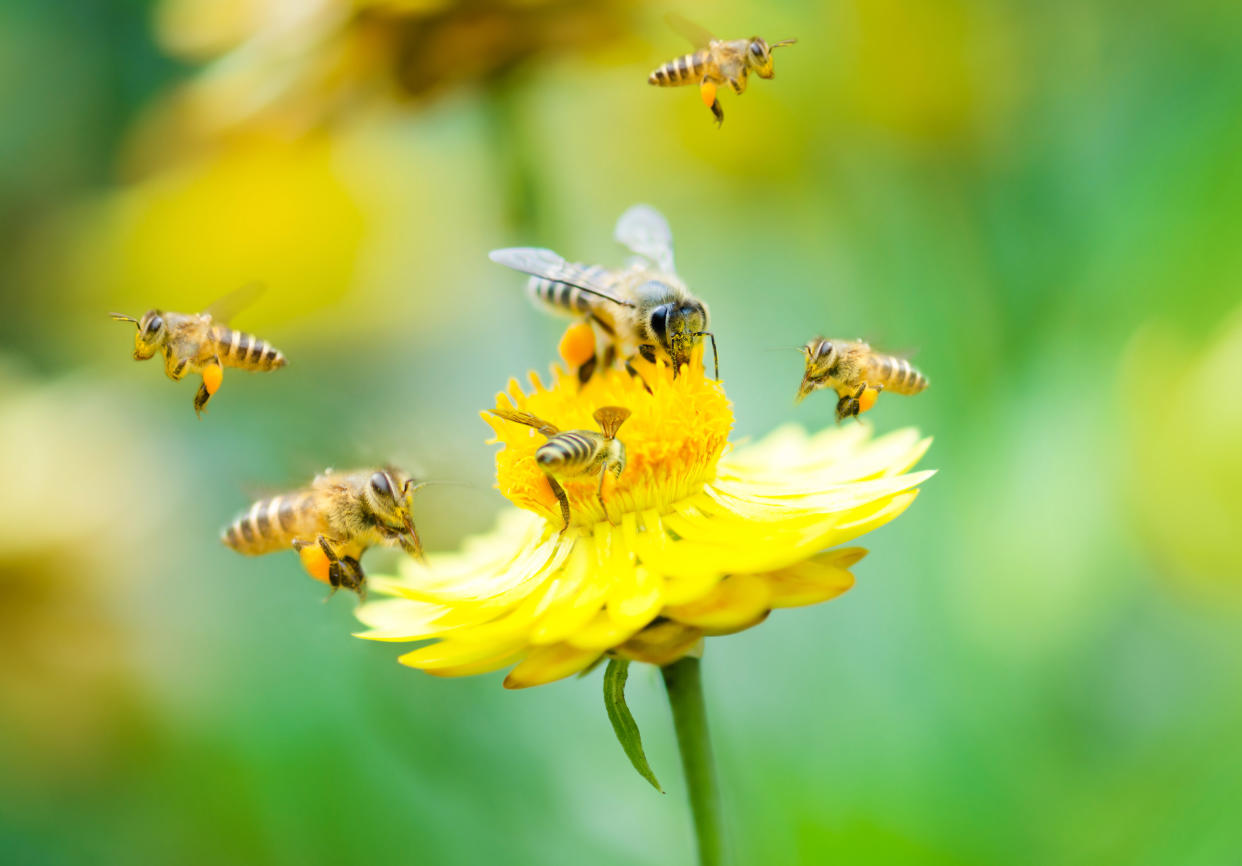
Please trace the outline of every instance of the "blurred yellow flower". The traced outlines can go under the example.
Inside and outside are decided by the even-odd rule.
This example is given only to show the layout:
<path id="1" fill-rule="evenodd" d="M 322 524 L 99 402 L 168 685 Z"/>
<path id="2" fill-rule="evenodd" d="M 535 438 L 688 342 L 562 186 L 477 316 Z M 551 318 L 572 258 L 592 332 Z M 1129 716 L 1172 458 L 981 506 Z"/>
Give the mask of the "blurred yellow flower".
<path id="1" fill-rule="evenodd" d="M 591 413 L 600 406 L 625 406 L 633 411 L 618 435 L 629 452 L 625 472 L 603 489 L 612 521 L 605 518 L 596 499 L 596 478 L 562 482 L 571 504 L 573 522 L 562 535 L 560 508 L 533 454 L 545 439 L 529 428 L 486 416 L 504 447 L 497 456 L 498 488 L 518 507 L 503 514 L 493 534 L 468 539 L 461 552 L 430 556 L 427 563 L 407 562 L 400 577 L 374 579 L 372 586 L 390 597 L 361 606 L 357 616 L 371 628 L 358 636 L 385 641 L 435 641 L 401 656 L 400 662 L 439 676 L 465 676 L 517 664 L 504 681 L 509 689 L 539 685 L 582 671 L 606 654 L 665 665 L 695 650 L 703 637 L 737 632 L 761 622 L 772 609 L 813 604 L 839 596 L 854 583 L 849 568 L 866 553 L 861 548 L 828 549 L 890 521 L 910 504 L 929 472 L 909 472 L 930 444 L 912 429 L 872 439 L 866 426 L 852 425 L 811 435 L 792 425 L 726 454 L 732 413 L 722 387 L 694 364 L 675 380 L 662 368 L 646 375 L 655 392 L 622 371 L 609 371 L 580 388 L 575 377 L 555 369 L 550 388 L 533 375 L 529 394 L 513 381 L 497 406 L 532 413 L 564 429 L 593 428 Z"/>
<path id="2" fill-rule="evenodd" d="M 466 3 L 459 0 L 165 0 L 157 9 L 155 28 L 160 44 L 175 54 L 196 61 L 210 61 L 199 75 L 186 84 L 172 109 L 175 127 L 195 141 L 226 136 L 243 128 L 261 128 L 299 134 L 356 109 L 387 99 L 420 98 L 463 84 L 488 83 L 535 54 L 593 47 L 616 37 L 634 10 L 619 0 L 488 0 Z"/>
<path id="3" fill-rule="evenodd" d="M 158 539 L 167 511 L 150 507 L 150 493 L 132 482 L 137 467 L 163 465 L 169 489 L 161 491 L 161 506 L 182 509 L 177 453 L 156 432 L 134 423 L 119 394 L 104 381 L 81 376 L 44 380 L 19 372 L 22 366 L 0 352 L 0 476 L 5 480 L 0 502 L 0 632 L 5 638 L 0 660 L 0 720 L 7 742 L 17 745 L 4 769 L 8 779 L 32 774 L 44 783 L 61 775 L 76 779 L 106 764 L 119 736 L 134 723 L 132 714 L 139 691 L 140 670 L 132 640 L 133 619 L 126 608 L 135 596 L 134 549 L 156 559 L 170 555 Z M 87 446 L 82 431 L 90 431 Z"/>
<path id="4" fill-rule="evenodd" d="M 1242 390 L 1232 384 L 1242 372 L 1242 305 L 1224 319 L 1215 334 L 1203 336 L 1197 344 L 1181 336 L 1166 323 L 1154 323 L 1137 331 L 1123 356 L 1119 379 L 1121 415 L 1120 425 L 1129 446 L 1124 455 L 1125 498 L 1143 546 L 1155 554 L 1161 576 L 1214 603 L 1242 603 L 1242 547 L 1238 543 L 1238 527 L 1242 525 L 1242 502 L 1236 493 L 1242 486 Z M 1152 399 L 1152 359 L 1174 360 L 1178 378 L 1161 399 Z"/>

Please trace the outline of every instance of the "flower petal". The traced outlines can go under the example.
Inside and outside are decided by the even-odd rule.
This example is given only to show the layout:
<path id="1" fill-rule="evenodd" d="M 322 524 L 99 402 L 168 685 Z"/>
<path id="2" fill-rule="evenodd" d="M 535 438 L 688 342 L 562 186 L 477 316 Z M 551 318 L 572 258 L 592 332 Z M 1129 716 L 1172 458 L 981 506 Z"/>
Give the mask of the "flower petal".
<path id="1" fill-rule="evenodd" d="M 451 677 L 471 675 L 493 671 L 510 665 L 524 653 L 524 641 L 516 641 L 500 645 L 494 644 L 462 643 L 451 640 L 441 640 L 404 654 L 397 659 L 400 663 L 439 676 Z"/>
<path id="2" fill-rule="evenodd" d="M 648 622 L 620 623 L 605 611 L 601 610 L 594 618 L 567 639 L 569 644 L 582 649 L 593 649 L 601 651 L 611 648 L 625 641 L 642 629 Z"/>
<path id="3" fill-rule="evenodd" d="M 504 681 L 504 687 L 508 689 L 519 689 L 544 684 L 572 675 L 586 668 L 600 657 L 601 652 L 594 650 L 583 650 L 564 643 L 534 649 L 507 676 Z"/>
<path id="4" fill-rule="evenodd" d="M 651 626 L 616 648 L 617 653 L 627 658 L 660 666 L 669 664 L 692 652 L 700 644 L 703 634 L 698 628 L 671 621 L 665 621 Z"/>
<path id="5" fill-rule="evenodd" d="M 827 552 L 779 571 L 761 576 L 768 584 L 770 592 L 769 605 L 774 608 L 782 608 L 802 606 L 823 602 L 841 595 L 854 585 L 854 576 L 847 568 L 866 554 L 861 548 L 845 548 Z"/>
<path id="6" fill-rule="evenodd" d="M 711 592 L 699 600 L 688 604 L 665 608 L 663 614 L 670 618 L 706 631 L 730 630 L 753 624 L 768 612 L 771 591 L 769 583 L 760 577 L 747 574 L 737 574 L 720 581 Z"/>

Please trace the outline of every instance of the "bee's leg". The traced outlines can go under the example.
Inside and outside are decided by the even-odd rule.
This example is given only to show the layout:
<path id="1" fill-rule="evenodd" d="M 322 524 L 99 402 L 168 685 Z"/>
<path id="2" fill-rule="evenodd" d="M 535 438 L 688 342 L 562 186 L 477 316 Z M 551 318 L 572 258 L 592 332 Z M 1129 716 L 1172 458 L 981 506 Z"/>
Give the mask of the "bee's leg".
<path id="1" fill-rule="evenodd" d="M 604 519 L 611 523 L 611 519 L 603 494 L 603 489 L 605 478 L 610 468 L 606 463 L 601 469 L 600 473 L 599 484 L 597 490 L 597 498 L 603 511 Z"/>
<path id="2" fill-rule="evenodd" d="M 328 539 L 322 535 L 317 536 L 317 542 L 328 560 L 329 564 L 328 574 L 329 582 L 333 594 L 343 584 L 343 571 L 340 559 Z"/>
<path id="3" fill-rule="evenodd" d="M 610 337 L 615 337 L 615 329 L 593 312 L 588 315 L 588 321 L 592 322 L 595 326 L 599 327 L 604 334 Z"/>
<path id="4" fill-rule="evenodd" d="M 879 394 L 883 389 L 883 384 L 869 384 L 865 383 L 861 386 L 862 390 L 856 394 L 855 398 L 858 402 L 858 409 L 859 413 L 866 412 L 873 408 L 878 398 Z"/>
<path id="5" fill-rule="evenodd" d="M 744 70 L 740 76 L 736 78 L 729 79 L 729 84 L 735 94 L 741 95 L 746 89 L 748 81 L 748 75 Z"/>
<path id="6" fill-rule="evenodd" d="M 165 367 L 166 375 L 174 381 L 180 381 L 186 374 L 189 360 L 180 358 L 169 348 L 165 348 Z"/>
<path id="7" fill-rule="evenodd" d="M 360 602 L 365 600 L 366 594 L 366 588 L 365 575 L 358 560 L 353 557 L 344 557 L 340 560 L 341 570 L 341 586 L 355 592 L 358 596 Z"/>
<path id="8" fill-rule="evenodd" d="M 633 366 L 632 359 L 627 359 L 624 365 L 626 372 L 641 382 L 648 393 L 653 393 L 651 388 L 643 378 L 636 368 Z"/>
<path id="9" fill-rule="evenodd" d="M 217 391 L 222 381 L 222 367 L 218 358 L 213 359 L 204 366 L 202 373 L 203 381 L 200 385 L 194 400 L 194 406 L 196 413 L 200 417 L 212 395 Z"/>
<path id="10" fill-rule="evenodd" d="M 718 127 L 723 123 L 723 113 L 716 95 L 717 91 L 717 84 L 705 76 L 700 83 L 700 92 L 701 98 L 705 106 L 709 107 L 716 119 Z"/>
<path id="11" fill-rule="evenodd" d="M 545 473 L 551 489 L 559 503 L 563 520 L 562 534 L 568 529 L 570 521 L 570 510 L 567 495 L 559 483 L 549 474 Z"/>
<path id="12" fill-rule="evenodd" d="M 594 373 L 598 364 L 598 356 L 592 355 L 589 359 L 578 367 L 577 372 L 577 376 L 580 386 L 586 384 L 590 379 Z"/>
<path id="13" fill-rule="evenodd" d="M 859 398 L 867 388 L 866 384 L 862 383 L 851 393 L 848 392 L 840 396 L 836 409 L 836 419 L 838 423 L 849 417 L 856 417 L 859 413 L 860 409 Z"/>

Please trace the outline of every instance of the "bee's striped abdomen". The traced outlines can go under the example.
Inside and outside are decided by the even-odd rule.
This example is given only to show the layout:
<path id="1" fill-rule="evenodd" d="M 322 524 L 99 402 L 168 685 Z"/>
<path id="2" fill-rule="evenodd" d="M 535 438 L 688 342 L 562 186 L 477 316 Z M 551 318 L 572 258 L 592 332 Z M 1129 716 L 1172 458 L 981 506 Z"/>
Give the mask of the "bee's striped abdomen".
<path id="1" fill-rule="evenodd" d="M 660 86 L 677 86 L 700 82 L 706 69 L 707 64 L 708 52 L 704 50 L 678 57 L 664 64 L 652 72 L 649 76 L 649 84 Z"/>
<path id="2" fill-rule="evenodd" d="M 893 356 L 877 355 L 871 359 L 870 379 L 883 385 L 885 390 L 905 395 L 912 395 L 923 391 L 928 385 L 928 380 L 905 359 Z"/>
<path id="3" fill-rule="evenodd" d="M 235 520 L 223 533 L 222 540 L 226 545 L 243 554 L 256 555 L 288 549 L 295 537 L 303 537 L 311 541 L 317 533 L 317 521 L 313 512 L 313 495 L 303 492 L 279 496 L 255 502 L 247 512 Z"/>
<path id="4" fill-rule="evenodd" d="M 212 328 L 211 337 L 215 344 L 215 350 L 223 365 L 253 371 L 268 371 L 285 366 L 286 360 L 282 353 L 266 341 L 244 332 L 217 325 Z"/>
<path id="5" fill-rule="evenodd" d="M 602 451 L 603 438 L 585 431 L 567 431 L 553 437 L 536 451 L 536 460 L 544 470 L 556 474 L 570 475 L 588 472 L 594 468 Z"/>
<path id="6" fill-rule="evenodd" d="M 576 287 L 563 282 L 533 276 L 526 286 L 530 296 L 560 312 L 579 313 L 589 312 L 591 305 L 591 296 Z M 574 270 L 581 275 L 574 280 L 587 285 L 601 285 L 607 282 L 609 275 L 608 269 L 598 266 L 573 265 Z"/>

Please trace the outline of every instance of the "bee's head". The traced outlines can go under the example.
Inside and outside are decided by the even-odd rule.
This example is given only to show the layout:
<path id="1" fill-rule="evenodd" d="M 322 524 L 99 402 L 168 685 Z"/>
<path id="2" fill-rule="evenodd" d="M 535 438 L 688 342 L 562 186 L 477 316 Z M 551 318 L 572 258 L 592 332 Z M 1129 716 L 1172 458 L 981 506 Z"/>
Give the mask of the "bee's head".
<path id="1" fill-rule="evenodd" d="M 785 40 L 769 45 L 765 40 L 756 36 L 751 39 L 747 47 L 746 60 L 749 67 L 761 78 L 770 79 L 774 77 L 774 66 L 771 52 L 775 47 L 780 47 L 794 43 L 796 40 Z"/>
<path id="2" fill-rule="evenodd" d="M 415 529 L 412 516 L 412 502 L 413 492 L 420 487 L 408 473 L 393 467 L 387 467 L 373 473 L 367 482 L 364 491 L 364 498 L 380 531 L 386 538 L 399 544 L 411 555 L 422 557 L 421 543 Z"/>
<path id="3" fill-rule="evenodd" d="M 834 370 L 839 359 L 839 353 L 831 341 L 821 337 L 816 337 L 800 350 L 805 354 L 805 372 L 796 398 L 799 402 L 812 392 L 826 385 Z"/>
<path id="4" fill-rule="evenodd" d="M 114 320 L 129 322 L 136 325 L 135 348 L 133 355 L 135 360 L 147 360 L 157 354 L 167 341 L 167 330 L 160 310 L 153 309 L 146 312 L 140 320 L 121 314 L 110 314 Z"/>
<path id="5" fill-rule="evenodd" d="M 670 303 L 657 307 L 651 312 L 648 324 L 651 332 L 672 363 L 675 378 L 683 364 L 688 364 L 693 349 L 700 343 L 703 336 L 711 336 L 707 329 L 709 321 L 707 308 L 702 302 L 693 299 L 682 304 Z"/>

